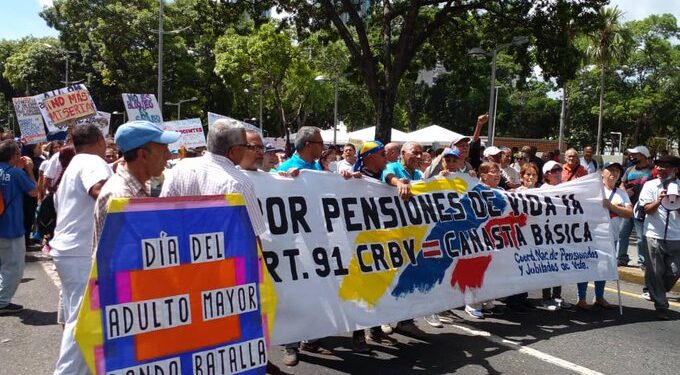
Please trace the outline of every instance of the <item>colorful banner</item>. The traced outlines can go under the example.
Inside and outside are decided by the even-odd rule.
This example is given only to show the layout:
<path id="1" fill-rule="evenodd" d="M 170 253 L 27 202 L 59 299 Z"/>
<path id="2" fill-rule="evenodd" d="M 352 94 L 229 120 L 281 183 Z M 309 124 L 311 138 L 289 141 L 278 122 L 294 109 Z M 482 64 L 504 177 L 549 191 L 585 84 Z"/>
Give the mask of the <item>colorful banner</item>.
<path id="1" fill-rule="evenodd" d="M 20 97 L 12 99 L 21 133 L 21 138 L 25 140 L 27 144 L 34 144 L 46 141 L 46 135 L 41 112 L 39 107 L 34 97 Z"/>
<path id="2" fill-rule="evenodd" d="M 92 124 L 90 123 L 94 124 L 101 129 L 103 135 L 105 136 L 109 135 L 110 121 L 111 117 L 111 113 L 101 111 L 97 111 L 96 115 L 86 118 L 77 121 L 77 125 Z"/>
<path id="3" fill-rule="evenodd" d="M 246 122 L 242 121 L 226 116 L 210 112 L 208 112 L 208 127 L 210 128 L 214 122 L 218 120 L 219 119 L 228 119 L 236 122 L 240 124 L 245 128 L 251 130 L 256 131 L 259 133 L 261 133 L 259 128 L 253 125 Z"/>
<path id="4" fill-rule="evenodd" d="M 163 122 L 162 111 L 154 94 L 135 94 L 123 93 L 122 97 L 129 121 L 140 120 L 146 120 L 161 125 Z"/>
<path id="5" fill-rule="evenodd" d="M 485 301 L 542 288 L 585 281 L 617 279 L 615 252 L 609 230 L 609 213 L 602 207 L 603 193 L 601 178 L 597 173 L 554 187 L 512 193 L 483 187 L 476 179 L 460 174 L 450 178 L 438 178 L 412 184 L 413 197 L 406 201 L 398 197 L 394 188 L 368 178 L 345 180 L 338 175 L 304 170 L 296 179 L 265 173 L 247 172 L 254 184 L 269 231 L 262 236 L 263 257 L 274 283 L 278 299 L 272 337 L 272 344 L 294 342 L 430 314 L 476 302 Z"/>
<path id="6" fill-rule="evenodd" d="M 81 307 L 75 334 L 76 340 L 93 374 L 196 374 L 264 373 L 267 361 L 266 331 L 263 327 L 267 322 L 261 303 L 257 244 L 241 194 L 220 196 L 177 198 L 119 199 L 111 200 L 90 278 Z"/>
<path id="7" fill-rule="evenodd" d="M 57 132 L 66 126 L 67 121 L 91 116 L 97 113 L 96 106 L 90 97 L 89 92 L 84 84 L 75 84 L 70 86 L 47 92 L 37 95 L 34 97 L 37 102 L 46 125 L 50 133 Z"/>
<path id="8" fill-rule="evenodd" d="M 169 145 L 169 150 L 176 150 L 183 146 L 187 148 L 207 147 L 206 139 L 202 123 L 199 118 L 194 118 L 192 119 L 164 122 L 163 125 L 166 130 L 173 130 L 181 133 L 180 139 L 176 142 Z"/>

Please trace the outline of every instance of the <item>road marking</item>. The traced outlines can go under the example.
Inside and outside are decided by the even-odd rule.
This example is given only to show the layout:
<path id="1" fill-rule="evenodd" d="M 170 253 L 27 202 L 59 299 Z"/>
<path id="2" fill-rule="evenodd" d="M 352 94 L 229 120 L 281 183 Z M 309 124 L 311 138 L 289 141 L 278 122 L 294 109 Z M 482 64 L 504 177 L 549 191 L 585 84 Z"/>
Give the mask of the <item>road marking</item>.
<path id="1" fill-rule="evenodd" d="M 47 254 L 46 254 L 41 251 L 34 253 L 33 255 L 41 260 L 39 263 L 45 272 L 57 288 L 61 291 L 61 285 L 59 277 L 51 257 Z"/>
<path id="2" fill-rule="evenodd" d="M 457 328 L 471 335 L 484 337 L 488 340 L 497 344 L 505 347 L 533 357 L 545 362 L 550 363 L 567 370 L 586 375 L 604 375 L 601 373 L 587 368 L 548 354 L 529 347 L 523 346 L 520 343 L 505 339 L 486 331 L 475 330 L 465 326 L 453 324 L 452 327 Z"/>
<path id="3" fill-rule="evenodd" d="M 643 298 L 640 294 L 633 293 L 621 290 L 621 294 L 624 295 L 640 299 L 647 301 L 647 300 Z M 680 307 L 680 303 L 676 302 L 668 301 L 669 305 L 676 307 Z M 615 289 L 607 287 L 605 287 L 605 290 L 614 293 L 619 292 Z"/>

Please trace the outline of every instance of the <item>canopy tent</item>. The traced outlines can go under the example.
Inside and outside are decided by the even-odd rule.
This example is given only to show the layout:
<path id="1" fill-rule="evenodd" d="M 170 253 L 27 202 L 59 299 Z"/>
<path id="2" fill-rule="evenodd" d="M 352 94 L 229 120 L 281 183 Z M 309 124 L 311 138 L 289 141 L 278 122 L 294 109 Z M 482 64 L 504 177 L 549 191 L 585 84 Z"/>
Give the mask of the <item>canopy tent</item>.
<path id="1" fill-rule="evenodd" d="M 437 125 L 431 125 L 431 126 L 411 132 L 406 135 L 409 141 L 414 141 L 423 144 L 432 144 L 436 143 L 442 145 L 446 144 L 447 145 L 454 139 L 459 139 L 462 135 Z"/>
<path id="2" fill-rule="evenodd" d="M 342 121 L 338 121 L 337 131 L 335 135 L 336 143 L 339 144 L 344 144 L 348 142 L 348 134 L 346 125 Z M 334 128 L 329 128 L 331 129 L 326 129 L 321 131 L 321 135 L 323 140 L 325 144 L 333 144 L 334 138 Z"/>
<path id="3" fill-rule="evenodd" d="M 364 142 L 371 141 L 375 139 L 375 125 L 370 127 L 351 132 L 347 134 L 349 141 L 353 141 L 356 140 Z M 391 132 L 391 138 L 392 142 L 403 143 L 409 140 L 408 134 L 392 127 Z"/>

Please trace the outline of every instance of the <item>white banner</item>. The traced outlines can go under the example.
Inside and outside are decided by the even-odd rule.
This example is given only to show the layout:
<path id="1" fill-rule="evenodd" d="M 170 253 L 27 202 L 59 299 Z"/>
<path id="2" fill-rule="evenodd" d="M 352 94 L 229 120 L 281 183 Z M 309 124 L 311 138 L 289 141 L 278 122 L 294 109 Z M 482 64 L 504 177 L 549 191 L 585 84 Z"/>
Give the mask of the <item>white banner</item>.
<path id="1" fill-rule="evenodd" d="M 600 174 L 593 174 L 555 187 L 511 193 L 486 188 L 470 177 L 460 174 L 448 179 L 438 178 L 412 184 L 413 197 L 405 202 L 397 196 L 396 189 L 368 178 L 344 180 L 338 175 L 304 170 L 296 179 L 265 173 L 248 173 L 254 183 L 269 231 L 262 236 L 263 256 L 274 284 L 277 304 L 272 339 L 273 344 L 294 342 L 430 314 L 476 302 L 484 301 L 548 287 L 585 281 L 617 279 L 615 252 L 609 230 L 609 213 L 602 207 L 603 191 Z"/>
<path id="2" fill-rule="evenodd" d="M 41 112 L 39 107 L 34 97 L 30 97 L 18 97 L 12 99 L 21 133 L 21 138 L 25 140 L 26 144 L 34 144 L 47 141 Z"/>
<path id="3" fill-rule="evenodd" d="M 163 122 L 161 109 L 154 94 L 137 94 L 123 93 L 122 97 L 129 121 L 140 120 L 147 120 L 156 124 L 162 124 Z"/>
<path id="4" fill-rule="evenodd" d="M 210 112 L 208 112 L 208 128 L 210 128 L 214 122 L 218 120 L 219 119 L 228 119 L 236 122 L 240 124 L 247 129 L 251 130 L 256 131 L 261 134 L 260 129 L 257 127 L 253 125 L 233 118 L 226 116 Z"/>
<path id="5" fill-rule="evenodd" d="M 176 142 L 169 145 L 169 150 L 176 150 L 183 146 L 187 148 L 205 147 L 207 145 L 202 123 L 199 118 L 193 118 L 184 120 L 164 122 L 164 128 L 167 130 L 173 130 L 181 133 L 180 139 Z"/>

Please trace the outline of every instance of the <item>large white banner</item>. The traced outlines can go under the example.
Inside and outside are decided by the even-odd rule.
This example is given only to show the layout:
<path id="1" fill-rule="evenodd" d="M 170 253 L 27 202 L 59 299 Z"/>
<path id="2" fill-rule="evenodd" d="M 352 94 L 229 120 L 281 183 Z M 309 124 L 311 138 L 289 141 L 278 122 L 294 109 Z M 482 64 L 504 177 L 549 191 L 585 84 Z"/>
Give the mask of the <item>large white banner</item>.
<path id="1" fill-rule="evenodd" d="M 27 144 L 34 144 L 47 141 L 41 111 L 34 97 L 30 96 L 28 97 L 18 97 L 12 99 L 22 138 L 26 141 Z"/>
<path id="2" fill-rule="evenodd" d="M 140 120 L 146 120 L 159 125 L 163 123 L 162 112 L 158 102 L 154 94 L 137 94 L 123 93 L 122 97 L 129 121 Z"/>
<path id="3" fill-rule="evenodd" d="M 269 231 L 262 236 L 263 257 L 275 286 L 276 315 L 271 336 L 274 344 L 293 342 L 425 315 L 475 302 L 484 301 L 542 288 L 585 281 L 617 279 L 614 249 L 609 230 L 609 213 L 602 207 L 603 193 L 600 175 L 594 174 L 555 187 L 512 193 L 486 188 L 465 174 L 412 184 L 413 197 L 406 202 L 397 196 L 396 189 L 367 178 L 344 180 L 338 175 L 304 170 L 296 179 L 265 173 L 250 173 Z"/>

